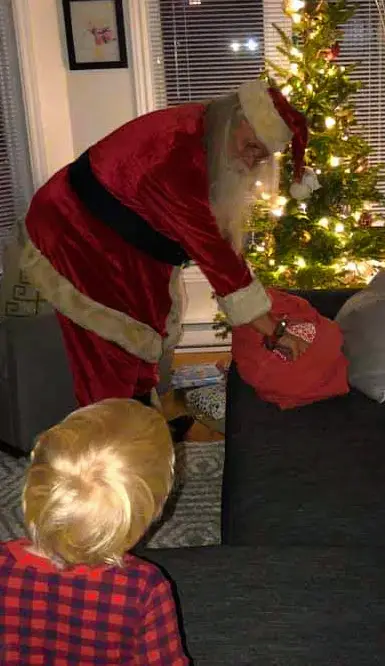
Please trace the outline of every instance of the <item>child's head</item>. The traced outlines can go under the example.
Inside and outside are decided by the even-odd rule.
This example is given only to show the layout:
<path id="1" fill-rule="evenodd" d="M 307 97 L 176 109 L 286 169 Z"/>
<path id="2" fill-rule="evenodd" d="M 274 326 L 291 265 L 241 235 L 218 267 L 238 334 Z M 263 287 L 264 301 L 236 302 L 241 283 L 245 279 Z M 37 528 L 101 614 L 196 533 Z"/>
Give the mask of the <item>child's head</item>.
<path id="1" fill-rule="evenodd" d="M 171 488 L 173 480 L 174 455 L 171 437 L 166 423 L 160 413 L 133 400 L 111 399 L 78 410 L 37 438 L 23 493 L 23 506 L 26 524 L 35 547 L 44 555 L 70 565 L 81 563 L 95 565 L 106 563 L 120 564 L 123 553 L 135 545 L 160 513 Z"/>

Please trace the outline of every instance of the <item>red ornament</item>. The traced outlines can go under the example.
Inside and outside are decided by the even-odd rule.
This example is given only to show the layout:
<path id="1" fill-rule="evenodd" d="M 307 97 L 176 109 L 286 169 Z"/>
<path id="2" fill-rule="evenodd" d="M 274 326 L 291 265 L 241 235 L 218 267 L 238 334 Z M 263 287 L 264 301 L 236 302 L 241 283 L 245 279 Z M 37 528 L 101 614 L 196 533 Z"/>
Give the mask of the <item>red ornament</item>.
<path id="1" fill-rule="evenodd" d="M 332 61 L 339 57 L 340 53 L 340 46 L 338 42 L 337 42 L 329 48 L 323 51 L 323 55 L 327 61 Z"/>
<path id="2" fill-rule="evenodd" d="M 364 211 L 361 215 L 358 222 L 360 228 L 369 228 L 372 226 L 373 222 L 373 218 L 370 212 Z"/>

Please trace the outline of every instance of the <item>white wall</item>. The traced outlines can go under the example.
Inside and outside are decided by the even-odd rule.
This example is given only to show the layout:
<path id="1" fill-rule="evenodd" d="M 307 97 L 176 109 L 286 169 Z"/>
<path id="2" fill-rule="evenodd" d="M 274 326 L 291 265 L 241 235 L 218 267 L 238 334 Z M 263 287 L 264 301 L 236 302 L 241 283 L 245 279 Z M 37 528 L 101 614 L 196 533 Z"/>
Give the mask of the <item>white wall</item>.
<path id="1" fill-rule="evenodd" d="M 14 0 L 13 8 L 17 33 L 25 99 L 29 121 L 28 125 L 35 187 L 39 186 L 55 171 L 73 158 L 73 144 L 67 81 L 67 74 L 62 58 L 60 43 L 60 28 L 56 0 Z"/>
<path id="2" fill-rule="evenodd" d="M 130 25 L 128 13 L 129 0 L 124 2 L 129 67 L 125 69 L 84 71 L 71 71 L 68 67 L 63 15 L 61 0 L 13 0 L 28 118 L 35 188 L 39 187 L 55 172 L 99 139 L 137 115 L 137 107 L 134 80 L 134 69 L 139 80 L 138 67 L 144 66 L 145 58 L 139 57 L 148 44 L 142 43 L 136 50 L 137 60 L 133 62 L 130 41 L 131 33 L 137 38 L 140 24 L 138 11 L 132 17 L 139 25 Z M 216 304 L 211 297 L 211 289 L 201 272 L 194 267 L 187 270 L 185 275 L 188 297 L 188 307 L 185 318 L 186 328 L 184 345 L 200 344 L 205 345 L 215 342 L 213 333 L 199 323 L 212 321 L 216 311 Z M 141 6 L 133 2 L 132 7 Z"/>
<path id="3" fill-rule="evenodd" d="M 132 119 L 136 116 L 136 105 L 132 58 L 130 44 L 130 24 L 128 12 L 128 2 L 124 2 L 125 26 L 126 41 L 128 53 L 128 68 L 105 70 L 86 70 L 72 71 L 67 68 L 67 55 L 61 2 L 58 0 L 58 13 L 60 18 L 62 55 L 67 71 L 68 93 L 74 152 L 76 156 L 91 145 L 117 128 Z"/>
<path id="4" fill-rule="evenodd" d="M 197 266 L 193 265 L 183 270 L 183 275 L 186 285 L 188 306 L 185 314 L 184 323 L 190 325 L 196 325 L 213 321 L 218 311 L 217 301 L 212 296 L 213 292 L 212 288 L 200 270 Z"/>
<path id="5" fill-rule="evenodd" d="M 70 71 L 68 65 L 61 0 L 13 0 L 27 109 L 30 120 L 30 138 L 35 170 L 35 186 L 39 186 L 56 171 L 93 143 L 136 115 L 135 95 L 129 39 L 128 44 L 129 68 L 124 69 L 92 71 Z M 126 34 L 128 38 L 128 10 L 125 4 Z"/>
<path id="6" fill-rule="evenodd" d="M 85 72 L 87 71 L 78 71 L 70 72 L 68 76 L 68 91 L 74 151 L 75 155 L 79 154 L 91 145 L 118 127 L 135 117 L 136 113 L 134 89 L 131 70 L 121 69 Z"/>

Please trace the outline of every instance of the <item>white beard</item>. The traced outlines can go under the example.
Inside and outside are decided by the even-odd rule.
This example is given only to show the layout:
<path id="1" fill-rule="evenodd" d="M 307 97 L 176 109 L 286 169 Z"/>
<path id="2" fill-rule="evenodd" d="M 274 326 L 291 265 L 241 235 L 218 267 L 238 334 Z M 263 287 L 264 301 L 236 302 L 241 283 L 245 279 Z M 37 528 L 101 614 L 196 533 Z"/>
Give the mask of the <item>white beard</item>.
<path id="1" fill-rule="evenodd" d="M 229 162 L 224 167 L 219 169 L 216 181 L 210 188 L 210 207 L 223 237 L 230 241 L 237 253 L 241 253 L 244 242 L 244 231 L 247 215 L 251 207 L 258 197 L 256 182 L 263 183 L 263 191 L 273 196 L 277 193 L 279 173 L 277 161 L 273 157 L 251 171 L 237 161 Z"/>
<path id="2" fill-rule="evenodd" d="M 247 213 L 255 198 L 255 182 L 257 178 L 255 174 L 240 168 L 239 164 L 234 162 L 220 169 L 216 182 L 212 185 L 210 193 L 210 207 L 223 237 L 230 241 L 236 251 L 240 253 L 243 247 L 244 226 Z"/>
<path id="3" fill-rule="evenodd" d="M 213 103 L 209 108 L 207 127 L 208 163 L 210 208 L 220 230 L 222 236 L 230 242 L 237 253 L 241 253 L 243 248 L 245 223 L 248 211 L 257 198 L 256 182 L 260 180 L 263 184 L 263 191 L 267 192 L 273 196 L 277 191 L 279 174 L 277 161 L 272 157 L 251 171 L 239 160 L 228 158 L 228 151 L 229 138 L 231 131 L 231 110 L 236 101 L 231 96 Z"/>

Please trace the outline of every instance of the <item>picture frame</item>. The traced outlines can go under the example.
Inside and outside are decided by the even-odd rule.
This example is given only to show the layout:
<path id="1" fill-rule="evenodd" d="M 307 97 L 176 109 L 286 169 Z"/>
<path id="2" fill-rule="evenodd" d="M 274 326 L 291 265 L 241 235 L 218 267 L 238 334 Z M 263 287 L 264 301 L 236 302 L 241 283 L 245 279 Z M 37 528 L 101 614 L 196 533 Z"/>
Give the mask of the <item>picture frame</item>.
<path id="1" fill-rule="evenodd" d="M 69 68 L 73 70 L 89 70 L 123 68 L 128 67 L 127 50 L 125 36 L 123 7 L 122 0 L 62 0 L 68 54 Z"/>

